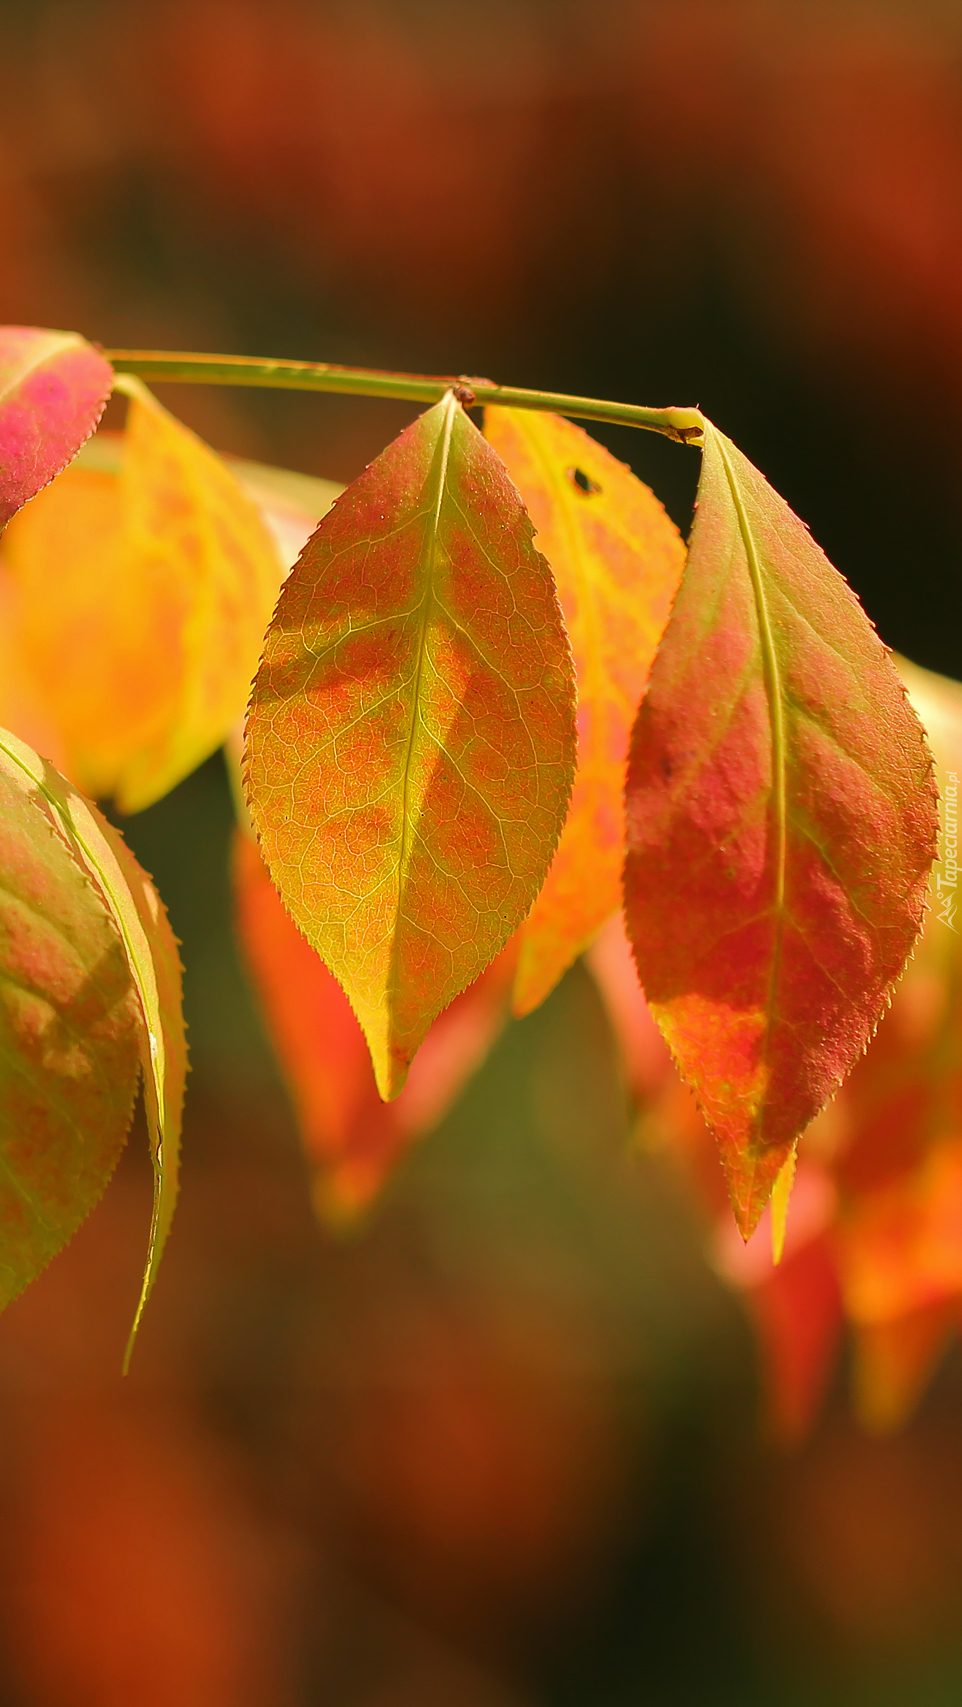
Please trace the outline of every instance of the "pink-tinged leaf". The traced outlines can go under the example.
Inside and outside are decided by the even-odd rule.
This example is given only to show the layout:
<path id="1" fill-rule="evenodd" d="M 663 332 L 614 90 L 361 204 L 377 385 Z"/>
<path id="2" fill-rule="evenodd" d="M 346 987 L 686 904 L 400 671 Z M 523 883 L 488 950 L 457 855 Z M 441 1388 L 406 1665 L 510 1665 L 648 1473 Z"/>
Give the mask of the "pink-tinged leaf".
<path id="1" fill-rule="evenodd" d="M 433 1023 L 400 1095 L 389 1104 L 379 1098 L 365 1038 L 341 987 L 289 917 L 250 835 L 238 830 L 234 847 L 233 876 L 237 928 L 267 1027 L 291 1094 L 312 1176 L 313 1200 L 322 1219 L 337 1226 L 352 1222 L 369 1207 L 402 1153 L 412 1140 L 437 1124 L 485 1057 L 505 1024 L 515 958 L 512 944 Z"/>
<path id="2" fill-rule="evenodd" d="M 648 1105 L 675 1075 L 669 1051 L 649 1009 L 639 982 L 630 944 L 626 935 L 622 917 L 619 913 L 608 920 L 586 953 L 586 963 L 598 987 L 618 1044 L 624 1073 L 629 1088 L 642 1106 Z"/>
<path id="3" fill-rule="evenodd" d="M 380 1093 L 388 1099 L 398 1092 L 431 1020 L 484 970 L 524 918 L 544 879 L 564 822 L 573 777 L 576 739 L 572 664 L 548 564 L 533 547 L 531 525 L 499 459 L 450 395 L 407 429 L 337 501 L 308 544 L 283 588 L 254 685 L 247 723 L 247 798 L 265 859 L 290 914 L 344 987 L 368 1039 Z"/>
<path id="4" fill-rule="evenodd" d="M 551 564 L 574 656 L 578 695 L 578 767 L 567 822 L 545 883 L 520 931 L 521 948 L 514 995 L 515 1013 L 524 1014 L 538 1006 L 608 918 L 620 908 L 625 833 L 624 780 L 631 727 L 686 559 L 683 541 L 658 500 L 630 471 L 574 424 L 550 414 L 496 408 L 486 410 L 485 432 L 520 492 L 536 530 L 537 545 Z"/>
<path id="5" fill-rule="evenodd" d="M 51 834 L 63 841 L 86 887 L 110 921 L 116 945 L 125 963 L 137 1015 L 136 1041 L 144 1078 L 144 1095 L 154 1174 L 154 1203 L 143 1286 L 126 1354 L 125 1369 L 146 1300 L 152 1287 L 171 1222 L 177 1192 L 182 1104 L 187 1066 L 186 1038 L 181 1006 L 181 972 L 177 945 L 158 894 L 117 830 L 71 784 L 14 735 L 0 729 L 0 779 L 7 778 L 43 816 Z M 83 1043 L 83 1019 L 75 1020 L 77 1046 Z M 79 1120 L 74 1122 L 74 1136 L 83 1140 L 84 1132 Z"/>
<path id="6" fill-rule="evenodd" d="M 0 327 L 0 530 L 28 500 L 45 487 L 70 461 L 96 427 L 113 386 L 114 374 L 110 363 L 78 334 L 16 326 Z"/>
<path id="7" fill-rule="evenodd" d="M 851 592 L 796 517 L 734 445 L 706 423 L 703 467 L 687 568 L 634 730 L 627 788 L 628 834 L 625 891 L 629 931 L 649 1004 L 718 1140 L 736 1217 L 744 1237 L 751 1232 L 797 1136 L 835 1091 L 868 1042 L 920 929 L 937 825 L 931 757 L 890 658 Z"/>

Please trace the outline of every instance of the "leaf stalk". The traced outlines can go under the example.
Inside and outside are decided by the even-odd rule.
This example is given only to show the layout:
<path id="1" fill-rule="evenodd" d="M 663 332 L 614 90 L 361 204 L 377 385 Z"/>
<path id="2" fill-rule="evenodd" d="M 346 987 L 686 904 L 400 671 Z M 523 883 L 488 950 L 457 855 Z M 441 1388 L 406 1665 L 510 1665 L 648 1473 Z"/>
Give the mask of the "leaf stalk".
<path id="1" fill-rule="evenodd" d="M 115 349 L 103 351 L 117 373 L 165 383 L 207 383 L 326 392 L 432 403 L 439 402 L 452 387 L 462 403 L 550 411 L 566 417 L 603 421 L 655 431 L 683 444 L 701 445 L 705 418 L 695 408 L 655 408 L 500 385 L 464 376 L 428 376 L 386 372 L 319 363 L 199 353 Z"/>

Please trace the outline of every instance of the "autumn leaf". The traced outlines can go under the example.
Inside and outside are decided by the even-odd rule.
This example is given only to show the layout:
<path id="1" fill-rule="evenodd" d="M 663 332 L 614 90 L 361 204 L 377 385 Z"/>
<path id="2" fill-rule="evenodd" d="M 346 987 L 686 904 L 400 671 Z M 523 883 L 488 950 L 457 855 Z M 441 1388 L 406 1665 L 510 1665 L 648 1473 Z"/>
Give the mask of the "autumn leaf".
<path id="1" fill-rule="evenodd" d="M 753 1323 L 761 1357 L 766 1424 L 770 1433 L 782 1445 L 798 1445 L 814 1425 L 838 1359 L 844 1322 L 837 1272 L 828 1236 L 823 1232 L 791 1253 L 758 1284 L 745 1290 L 744 1299 Z"/>
<path id="2" fill-rule="evenodd" d="M 625 833 L 623 794 L 630 730 L 683 568 L 686 551 L 677 530 L 652 492 L 581 429 L 556 415 L 498 408 L 486 410 L 485 432 L 519 490 L 536 530 L 537 544 L 551 565 L 573 652 L 578 692 L 578 766 L 568 818 L 545 884 L 521 929 L 519 962 L 514 994 L 515 1013 L 525 1014 L 539 1005 L 609 916 L 620 909 Z"/>
<path id="3" fill-rule="evenodd" d="M 948 1344 L 949 1339 L 957 1325 L 957 1307 L 953 1299 L 920 1308 L 898 1318 L 855 1324 L 852 1387 L 854 1412 L 863 1427 L 876 1434 L 893 1432 L 906 1422 L 917 1405 Z"/>
<path id="4" fill-rule="evenodd" d="M 100 1197 L 114 1169 L 127 1134 L 137 1081 L 139 1015 L 129 968 L 120 940 L 97 894 L 22 773 L 18 775 L 0 747 L 0 849 L 2 937 L 0 956 L 0 1026 L 7 1065 L 0 1105 L 0 1154 L 3 1164 L 0 1192 L 0 1306 L 12 1300 L 66 1243 Z"/>
<path id="5" fill-rule="evenodd" d="M 63 772 L 67 767 L 67 758 L 57 724 L 23 658 L 19 632 L 19 594 L 3 564 L 2 545 L 0 540 L 0 727 L 9 729 Z"/>
<path id="6" fill-rule="evenodd" d="M 702 1211 L 707 1228 L 716 1225 L 712 1253 L 715 1270 L 739 1294 L 752 1321 L 759 1353 L 765 1430 L 782 1445 L 794 1445 L 805 1436 L 816 1416 L 836 1362 L 844 1320 L 832 1231 L 835 1197 L 830 1175 L 804 1155 L 799 1170 L 799 1189 L 792 1201 L 790 1231 L 784 1261 L 773 1261 L 771 1230 L 763 1221 L 746 1245 L 738 1235 L 732 1221 L 714 1141 L 690 1091 L 681 1082 L 646 1004 L 620 918 L 607 923 L 585 956 L 615 1031 L 628 1085 L 637 1100 L 636 1143 L 647 1152 L 664 1155 L 682 1178 L 687 1196 Z"/>
<path id="7" fill-rule="evenodd" d="M 706 423 L 703 467 L 688 563 L 634 732 L 627 785 L 628 839 L 625 886 L 628 927 L 649 1004 L 717 1137 L 742 1235 L 749 1235 L 798 1134 L 834 1092 L 870 1038 L 920 927 L 936 828 L 934 784 L 921 726 L 906 700 L 892 663 L 849 589 L 787 506 L 731 442 Z"/>
<path id="8" fill-rule="evenodd" d="M 0 529 L 65 467 L 98 424 L 115 380 L 111 364 L 78 334 L 18 326 L 0 327 Z"/>
<path id="9" fill-rule="evenodd" d="M 542 883 L 564 822 L 574 769 L 575 739 L 572 666 L 549 568 L 532 544 L 532 527 L 498 458 L 450 394 L 403 433 L 334 504 L 284 585 L 253 690 L 247 724 L 247 792 L 250 811 L 269 869 L 291 915 L 343 985 L 368 1039 L 380 1094 L 395 1096 L 433 1017 L 482 972 L 524 918 Z"/>
<path id="10" fill-rule="evenodd" d="M 399 1157 L 413 1139 L 437 1125 L 488 1052 L 505 1023 L 515 958 L 510 946 L 433 1022 L 401 1093 L 391 1104 L 380 1099 L 364 1035 L 341 987 L 288 915 L 249 833 L 237 831 L 232 864 L 237 929 L 267 1027 L 291 1095 L 313 1181 L 312 1196 L 321 1218 L 338 1227 L 353 1223 L 373 1202 Z"/>
<path id="11" fill-rule="evenodd" d="M 942 860 L 933 871 L 930 908 L 922 938 L 865 1057 L 857 1063 L 837 1102 L 837 1119 L 843 1124 L 835 1167 L 840 1189 L 840 1212 L 835 1240 L 847 1311 L 864 1352 L 856 1389 L 858 1406 L 870 1418 L 897 1417 L 915 1394 L 914 1362 L 921 1358 L 918 1382 L 924 1380 L 924 1314 L 962 1299 L 962 938 L 953 923 L 957 876 L 949 857 L 957 843 L 958 767 L 962 766 L 962 686 L 899 660 L 899 669 L 929 733 L 947 816 Z"/>
<path id="12" fill-rule="evenodd" d="M 186 1064 L 176 945 L 157 894 L 118 834 L 77 791 L 15 736 L 0 730 L 0 868 L 2 875 L 3 946 L 0 961 L 0 1024 L 6 1029 L 7 1089 L 0 1103 L 0 1127 L 7 1185 L 0 1194 L 3 1257 L 0 1261 L 0 1303 L 8 1302 L 59 1250 L 102 1194 L 126 1137 L 140 1064 L 143 1068 L 155 1174 L 155 1201 L 143 1298 L 154 1278 L 175 1198 L 181 1105 Z"/>
<path id="13" fill-rule="evenodd" d="M 627 1087 L 642 1108 L 651 1106 L 669 1081 L 675 1081 L 676 1075 L 668 1049 L 651 1013 L 639 984 L 636 967 L 622 917 L 619 913 L 608 920 L 587 951 L 585 962 L 597 986 L 617 1043 Z"/>
<path id="14" fill-rule="evenodd" d="M 3 562 L 12 582 L 18 656 L 40 703 L 58 731 L 67 772 L 92 796 L 114 796 L 122 811 L 138 811 L 167 792 L 217 747 L 241 714 L 283 571 L 278 551 L 256 506 L 221 459 L 163 409 L 138 382 L 122 378 L 117 385 L 130 393 L 127 427 L 119 460 L 114 446 L 71 467 L 13 522 L 4 536 Z"/>
<path id="15" fill-rule="evenodd" d="M 962 1137 L 941 1138 L 927 1150 L 922 1161 L 906 1175 L 899 1175 L 850 1201 L 837 1235 L 847 1309 L 854 1320 L 868 1323 L 896 1319 L 913 1310 L 962 1295 Z"/>
<path id="16" fill-rule="evenodd" d="M 343 490 L 343 485 L 334 481 L 233 457 L 224 457 L 224 461 L 237 478 L 245 493 L 255 504 L 275 543 L 281 563 L 285 571 L 293 565 L 317 524 Z"/>

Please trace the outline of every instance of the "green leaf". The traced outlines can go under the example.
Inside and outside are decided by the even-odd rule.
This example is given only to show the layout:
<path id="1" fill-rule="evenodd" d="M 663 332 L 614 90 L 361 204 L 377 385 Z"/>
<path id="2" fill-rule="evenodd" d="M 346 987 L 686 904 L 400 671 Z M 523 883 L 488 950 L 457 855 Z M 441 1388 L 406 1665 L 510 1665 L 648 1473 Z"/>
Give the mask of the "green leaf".
<path id="1" fill-rule="evenodd" d="M 14 735 L 0 731 L 0 777 L 7 789 L 7 805 L 19 804 L 21 816 L 33 827 L 31 849 L 38 847 L 55 861 L 59 881 L 68 893 L 83 893 L 91 914 L 112 928 L 112 960 L 126 968 L 124 988 L 133 994 L 137 1019 L 135 1043 L 142 1067 L 155 1182 L 153 1213 L 144 1282 L 125 1361 L 125 1369 L 146 1300 L 154 1281 L 176 1201 L 182 1104 L 186 1070 L 186 1045 L 181 1006 L 181 974 L 176 942 L 156 890 L 120 836 L 88 800 Z M 126 1098 L 123 1130 L 117 1139 L 118 1123 L 109 1126 L 118 1153 L 128 1126 L 137 1065 L 129 1084 L 118 1071 L 116 1083 Z M 43 905 L 53 905 L 59 891 L 53 884 L 42 887 Z M 86 1126 L 75 1122 L 77 1142 L 83 1142 Z M 114 1164 L 101 1178 L 96 1202 Z M 83 1215 L 74 1218 L 72 1232 Z"/>
<path id="2" fill-rule="evenodd" d="M 140 1017 L 128 962 L 110 918 L 27 776 L 0 746 L 0 1238 L 0 1308 L 15 1298 L 69 1239 L 99 1199 L 115 1167 L 128 1130 L 137 1081 Z"/>
<path id="3" fill-rule="evenodd" d="M 572 783 L 576 742 L 573 670 L 550 570 L 533 545 L 531 523 L 499 459 L 450 395 L 407 429 L 340 497 L 311 538 L 282 590 L 252 694 L 247 726 L 247 799 L 268 867 L 291 915 L 345 988 L 368 1039 L 381 1095 L 395 1096 L 433 1017 L 482 972 L 525 916 L 542 883 L 562 829 Z"/>

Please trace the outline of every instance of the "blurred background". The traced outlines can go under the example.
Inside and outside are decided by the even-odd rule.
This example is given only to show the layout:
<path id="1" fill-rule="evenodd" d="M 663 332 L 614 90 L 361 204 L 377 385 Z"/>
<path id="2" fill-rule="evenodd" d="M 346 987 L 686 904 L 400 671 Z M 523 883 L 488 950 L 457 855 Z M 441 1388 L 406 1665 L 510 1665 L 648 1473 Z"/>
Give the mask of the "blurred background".
<path id="1" fill-rule="evenodd" d="M 140 1127 L 106 1199 L 68 1250 L 0 1323 L 0 1702 L 24 1707 L 716 1707 L 934 1707 L 962 1700 L 962 1359 L 950 1355 L 913 1423 L 892 1439 L 859 1432 L 839 1384 L 806 1441 L 787 1452 L 766 1439 L 748 1320 L 705 1260 L 705 1228 L 663 1160 L 634 1150 L 611 1035 L 592 979 L 577 967 L 541 1011 L 509 1029 L 453 1111 L 405 1160 L 364 1230 L 339 1241 L 314 1222 L 296 1130 L 233 945 L 227 871 L 233 809 L 220 759 L 125 827 L 183 938 L 192 1053 L 182 1205 L 128 1380 L 118 1374 L 149 1224 L 150 1170 Z M 962 521 L 956 417 L 962 398 L 962 10 L 947 0 L 73 0 L 0 1 L 0 321 L 75 328 L 105 344 L 232 351 L 445 372 L 655 404 L 699 404 L 760 465 L 858 590 L 886 642 L 928 667 L 960 676 Z M 345 482 L 411 417 L 393 403 L 179 387 L 163 399 L 219 449 Z M 682 528 L 689 522 L 698 459 L 653 436 L 600 428 L 597 436 L 657 489 Z"/>

